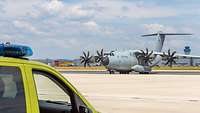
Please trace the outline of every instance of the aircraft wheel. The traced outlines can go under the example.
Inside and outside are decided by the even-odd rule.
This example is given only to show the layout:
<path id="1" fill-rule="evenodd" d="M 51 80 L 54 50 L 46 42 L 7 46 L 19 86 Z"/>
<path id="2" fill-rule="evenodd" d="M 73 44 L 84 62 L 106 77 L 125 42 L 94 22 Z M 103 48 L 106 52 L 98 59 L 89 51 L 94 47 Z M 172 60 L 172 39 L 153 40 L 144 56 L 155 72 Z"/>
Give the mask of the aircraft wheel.
<path id="1" fill-rule="evenodd" d="M 109 70 L 109 74 L 115 74 L 115 72 L 111 70 Z"/>
<path id="2" fill-rule="evenodd" d="M 118 72 L 121 74 L 129 74 L 129 71 L 125 72 Z"/>
<path id="3" fill-rule="evenodd" d="M 149 72 L 139 72 L 139 74 L 149 74 Z"/>

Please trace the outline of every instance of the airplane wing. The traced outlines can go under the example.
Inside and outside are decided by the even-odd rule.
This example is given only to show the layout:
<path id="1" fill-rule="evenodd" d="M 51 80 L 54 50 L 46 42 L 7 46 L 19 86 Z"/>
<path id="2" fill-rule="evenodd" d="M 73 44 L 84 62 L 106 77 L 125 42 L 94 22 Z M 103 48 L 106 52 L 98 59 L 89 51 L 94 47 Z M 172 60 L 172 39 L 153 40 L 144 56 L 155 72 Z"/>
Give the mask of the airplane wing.
<path id="1" fill-rule="evenodd" d="M 195 55 L 191 55 L 179 54 L 178 53 L 174 55 L 175 57 L 180 58 L 195 58 L 199 59 L 200 57 L 200 56 Z M 153 52 L 154 55 L 164 55 L 164 53 L 162 52 Z"/>

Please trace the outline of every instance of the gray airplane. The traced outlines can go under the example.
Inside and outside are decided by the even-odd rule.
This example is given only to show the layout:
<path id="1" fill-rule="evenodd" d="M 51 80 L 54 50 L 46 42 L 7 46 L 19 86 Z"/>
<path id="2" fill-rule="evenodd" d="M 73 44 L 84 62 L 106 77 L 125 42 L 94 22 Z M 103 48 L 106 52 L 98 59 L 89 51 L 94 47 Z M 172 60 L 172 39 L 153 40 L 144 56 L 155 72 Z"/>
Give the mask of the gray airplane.
<path id="1" fill-rule="evenodd" d="M 82 64 L 83 62 L 84 66 L 90 66 L 90 64 L 92 61 L 99 62 L 104 66 L 106 67 L 110 74 L 114 74 L 115 71 L 119 72 L 121 74 L 129 74 L 129 72 L 133 71 L 138 72 L 141 74 L 147 74 L 151 72 L 151 68 L 158 65 L 161 60 L 166 60 L 165 66 L 166 65 L 171 66 L 174 64 L 176 64 L 176 59 L 181 58 L 200 58 L 200 56 L 189 55 L 181 54 L 176 53 L 176 51 L 171 52 L 170 49 L 166 52 L 162 52 L 163 45 L 165 40 L 165 36 L 168 35 L 190 35 L 192 34 L 178 33 L 164 33 L 160 32 L 158 33 L 145 35 L 141 35 L 144 37 L 151 36 L 157 36 L 157 40 L 154 51 L 149 51 L 147 48 L 146 51 L 142 50 L 137 50 L 117 51 L 112 51 L 108 53 L 104 53 L 102 48 L 101 52 L 97 51 L 97 56 L 90 56 L 88 51 L 87 55 L 84 51 L 83 54 L 83 56 L 80 56 L 81 62 Z"/>

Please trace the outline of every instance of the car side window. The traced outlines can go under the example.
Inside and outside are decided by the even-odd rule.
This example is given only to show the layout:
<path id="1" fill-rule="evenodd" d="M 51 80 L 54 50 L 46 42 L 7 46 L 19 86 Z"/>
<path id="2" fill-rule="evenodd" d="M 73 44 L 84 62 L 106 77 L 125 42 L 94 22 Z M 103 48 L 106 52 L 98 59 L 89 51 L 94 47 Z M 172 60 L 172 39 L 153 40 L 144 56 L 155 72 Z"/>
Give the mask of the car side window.
<path id="1" fill-rule="evenodd" d="M 33 73 L 34 78 L 37 91 L 39 105 L 40 113 L 76 113 L 77 110 L 73 109 L 76 108 L 72 105 L 74 105 L 73 94 L 72 92 L 64 87 L 63 86 L 58 80 L 56 80 L 55 76 L 45 72 L 34 70 Z"/>
<path id="2" fill-rule="evenodd" d="M 22 75 L 20 69 L 16 67 L 12 67 L 0 66 L 0 112 L 5 113 L 26 113 L 26 104 L 25 99 L 24 88 L 23 84 Z"/>

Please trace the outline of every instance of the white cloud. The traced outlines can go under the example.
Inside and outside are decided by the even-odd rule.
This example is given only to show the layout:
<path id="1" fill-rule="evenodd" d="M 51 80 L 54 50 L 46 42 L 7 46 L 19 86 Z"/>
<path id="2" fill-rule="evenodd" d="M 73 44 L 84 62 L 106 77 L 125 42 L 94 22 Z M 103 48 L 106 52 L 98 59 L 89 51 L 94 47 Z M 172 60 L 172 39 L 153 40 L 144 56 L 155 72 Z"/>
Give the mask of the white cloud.
<path id="1" fill-rule="evenodd" d="M 84 25 L 90 29 L 93 30 L 97 29 L 98 26 L 96 22 L 94 21 L 89 21 L 82 24 Z"/>
<path id="2" fill-rule="evenodd" d="M 3 1 L 0 3 L 2 12 L 0 14 L 1 17 L 10 18 L 18 18 L 29 15 L 30 14 L 36 16 L 36 12 L 38 13 L 40 13 L 36 11 L 35 6 L 36 6 L 43 3 L 42 1 L 38 0 L 19 0 L 15 1 L 11 0 L 6 0 L 4 1 Z"/>
<path id="3" fill-rule="evenodd" d="M 170 7 L 166 7 L 155 5 L 149 5 L 144 3 L 146 2 L 136 1 L 124 1 L 118 0 L 120 1 L 109 0 L 111 1 L 104 0 L 98 1 L 89 1 L 84 3 L 83 5 L 88 6 L 90 9 L 95 11 L 95 16 L 98 20 L 98 18 L 102 19 L 103 18 L 107 19 L 118 18 L 124 18 L 137 19 L 156 18 L 161 18 L 174 16 L 178 15 L 178 13 L 175 9 Z"/>
<path id="4" fill-rule="evenodd" d="M 78 22 L 86 21 L 90 21 L 92 18 L 93 20 L 94 12 L 93 10 L 89 10 L 82 7 L 84 6 L 78 4 L 74 4 L 72 5 L 65 5 L 65 8 L 61 13 L 60 17 L 73 21 L 80 21 Z"/>
<path id="5" fill-rule="evenodd" d="M 146 30 L 151 33 L 160 32 L 158 31 L 167 32 L 172 32 L 173 33 L 178 31 L 174 28 L 169 26 L 167 26 L 160 24 L 144 24 L 143 26 L 145 30 Z"/>
<path id="6" fill-rule="evenodd" d="M 15 27 L 19 28 L 23 30 L 27 30 L 33 33 L 39 34 L 43 33 L 41 32 L 36 28 L 29 23 L 28 22 L 15 20 L 13 23 Z"/>
<path id="7" fill-rule="evenodd" d="M 40 9 L 41 11 L 39 12 L 43 12 L 43 16 L 44 15 L 48 14 L 56 16 L 56 18 L 62 19 L 66 21 L 88 21 L 91 17 L 92 19 L 93 13 L 93 11 L 85 9 L 84 9 L 82 5 L 78 4 L 68 4 L 63 1 L 58 0 L 54 0 L 49 2 L 45 2 L 41 5 L 37 7 L 41 7 Z"/>
<path id="8" fill-rule="evenodd" d="M 42 16 L 46 14 L 44 13 L 55 14 L 59 14 L 58 18 L 59 17 L 65 18 L 66 16 L 69 19 L 76 20 L 80 21 L 80 19 L 91 18 L 95 17 L 97 20 L 102 19 L 123 18 L 140 19 L 147 18 L 162 18 L 167 17 L 174 16 L 178 15 L 178 13 L 175 9 L 168 7 L 162 7 L 155 5 L 146 5 L 145 2 L 137 2 L 111 1 L 113 0 L 109 1 L 104 0 L 100 1 L 85 1 L 84 3 L 72 4 L 68 4 L 63 1 L 57 0 L 46 1 L 46 0 L 42 1 L 38 0 L 33 0 L 25 1 L 27 0 L 22 0 L 15 2 L 9 0 L 4 3 L 3 2 L 3 7 L 2 7 L 5 12 L 5 15 L 8 16 L 14 17 L 27 16 L 27 14 L 35 18 L 39 16 Z"/>
<path id="9" fill-rule="evenodd" d="M 68 11 L 72 14 L 80 16 L 85 16 L 89 15 L 90 12 L 85 10 L 79 5 L 73 5 L 75 6 L 68 7 Z"/>
<path id="10" fill-rule="evenodd" d="M 58 12 L 62 10 L 63 10 L 64 6 L 65 5 L 61 2 L 63 1 L 57 0 L 53 0 L 49 2 L 48 2 L 43 5 L 44 7 L 44 9 L 45 7 L 47 11 L 48 10 L 50 12 Z"/>

